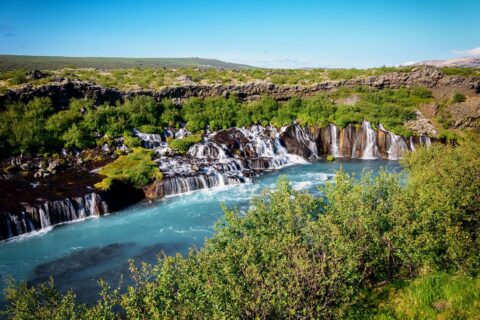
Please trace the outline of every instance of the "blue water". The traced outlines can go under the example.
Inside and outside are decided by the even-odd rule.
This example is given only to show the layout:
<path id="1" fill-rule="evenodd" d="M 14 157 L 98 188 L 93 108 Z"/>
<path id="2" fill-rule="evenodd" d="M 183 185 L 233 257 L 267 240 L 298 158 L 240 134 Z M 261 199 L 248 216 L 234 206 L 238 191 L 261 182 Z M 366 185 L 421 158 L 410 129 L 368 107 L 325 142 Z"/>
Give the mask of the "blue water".
<path id="1" fill-rule="evenodd" d="M 251 198 L 261 193 L 262 189 L 274 187 L 280 175 L 284 175 L 291 181 L 293 188 L 318 194 L 318 186 L 331 180 L 332 175 L 341 167 L 344 171 L 358 175 L 366 169 L 377 173 L 381 166 L 388 171 L 401 172 L 398 162 L 377 160 L 333 162 L 322 161 L 291 166 L 259 177 L 252 183 L 199 191 L 150 203 L 144 202 L 108 216 L 60 226 L 50 231 L 0 244 L 0 280 L 4 280 L 8 275 L 34 283 L 45 280 L 52 274 L 61 289 L 73 288 L 77 293 L 78 300 L 87 302 L 97 299 L 97 278 L 103 278 L 113 285 L 117 284 L 121 273 L 128 275 L 128 259 L 132 258 L 138 261 L 154 262 L 158 253 L 162 251 L 168 254 L 180 253 L 185 254 L 190 247 L 201 247 L 206 237 L 212 236 L 214 223 L 222 216 L 221 203 L 230 208 L 236 207 L 242 210 L 247 209 Z"/>

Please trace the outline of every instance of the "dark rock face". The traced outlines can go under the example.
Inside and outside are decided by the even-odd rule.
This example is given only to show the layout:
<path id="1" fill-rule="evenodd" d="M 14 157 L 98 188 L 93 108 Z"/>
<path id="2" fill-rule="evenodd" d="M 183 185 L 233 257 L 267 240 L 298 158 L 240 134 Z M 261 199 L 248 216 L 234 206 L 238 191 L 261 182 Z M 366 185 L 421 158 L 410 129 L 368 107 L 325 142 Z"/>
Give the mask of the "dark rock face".
<path id="1" fill-rule="evenodd" d="M 116 90 L 102 87 L 94 84 L 75 80 L 68 80 L 61 79 L 60 81 L 36 87 L 29 85 L 23 87 L 15 90 L 9 90 L 4 95 L 0 95 L 0 110 L 4 109 L 7 102 L 12 101 L 27 102 L 31 100 L 35 97 L 48 97 L 51 99 L 54 106 L 60 109 L 68 105 L 71 98 L 77 98 L 75 99 L 84 98 L 93 99 L 98 105 L 106 102 L 113 104 L 118 100 L 123 100 L 123 94 Z"/>
<path id="2" fill-rule="evenodd" d="M 238 129 L 234 128 L 229 128 L 231 129 L 222 130 L 218 132 L 212 137 L 212 141 L 219 145 L 224 145 L 231 153 L 236 154 L 245 155 L 245 152 L 248 152 L 248 148 L 245 148 L 249 141 L 242 132 Z"/>
<path id="3" fill-rule="evenodd" d="M 311 138 L 307 133 L 308 129 L 304 130 L 298 125 L 293 125 L 287 127 L 284 132 L 281 133 L 280 137 L 282 141 L 289 153 L 297 155 L 307 159 L 317 155 L 317 153 L 313 145 L 316 145 Z"/>

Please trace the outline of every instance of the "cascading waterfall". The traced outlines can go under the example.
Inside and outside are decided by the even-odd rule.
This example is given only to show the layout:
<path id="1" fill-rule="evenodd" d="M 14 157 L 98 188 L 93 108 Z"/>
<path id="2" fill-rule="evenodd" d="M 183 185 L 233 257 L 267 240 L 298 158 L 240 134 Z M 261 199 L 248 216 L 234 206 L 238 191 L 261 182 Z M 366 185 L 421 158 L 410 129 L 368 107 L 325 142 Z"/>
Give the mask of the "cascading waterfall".
<path id="1" fill-rule="evenodd" d="M 376 135 L 374 130 L 371 127 L 371 123 L 365 120 L 362 123 L 362 129 L 365 133 L 366 137 L 365 144 L 362 154 L 361 159 L 376 159 L 377 157 Z"/>
<path id="2" fill-rule="evenodd" d="M 63 200 L 49 201 L 43 203 L 35 206 L 29 206 L 25 205 L 19 212 L 11 212 L 3 214 L 5 218 L 0 221 L 0 240 L 3 240 L 24 234 L 44 229 L 48 229 L 56 225 L 89 217 L 102 215 L 108 213 L 108 206 L 97 193 L 91 193 L 81 197 L 71 198 L 67 198 Z"/>
<path id="3" fill-rule="evenodd" d="M 167 196 L 194 191 L 195 190 L 240 183 L 248 181 L 253 177 L 263 172 L 280 168 L 284 166 L 296 163 L 306 163 L 305 159 L 288 151 L 283 142 L 281 134 L 293 141 L 293 149 L 300 154 L 306 155 L 310 158 L 315 158 L 319 156 L 319 150 L 316 143 L 306 131 L 307 130 L 296 123 L 278 130 L 271 126 L 264 127 L 257 125 L 246 128 L 234 128 L 209 134 L 203 141 L 192 146 L 187 152 L 187 156 L 165 157 L 158 158 L 159 167 L 164 174 L 164 180 L 158 183 L 150 194 L 153 197 Z M 400 136 L 388 131 L 380 123 L 378 133 L 383 131 L 385 146 L 379 147 L 377 139 L 377 131 L 372 128 L 370 122 L 364 120 L 359 131 L 353 131 L 354 142 L 351 151 L 351 158 L 370 159 L 383 158 L 393 160 L 399 159 L 404 152 L 410 149 L 405 140 Z M 330 124 L 328 130 L 330 137 L 330 144 L 326 150 L 335 157 L 341 157 L 339 136 L 341 131 L 334 125 Z M 424 137 L 419 143 L 428 144 L 428 140 Z"/>
<path id="4" fill-rule="evenodd" d="M 390 160 L 399 160 L 404 152 L 408 151 L 409 149 L 405 141 L 402 137 L 391 132 L 390 132 L 384 128 L 382 124 L 379 124 L 379 130 L 383 132 L 386 136 L 388 140 L 387 142 L 388 148 L 387 153 L 389 161 Z"/>
<path id="5" fill-rule="evenodd" d="M 277 169 L 293 163 L 306 163 L 301 157 L 289 154 L 281 142 L 279 132 L 273 127 L 253 126 L 249 128 L 234 128 L 244 141 L 239 147 L 240 152 L 248 152 L 254 156 L 247 157 L 236 154 L 225 145 L 217 144 L 215 133 L 212 134 L 202 142 L 194 145 L 187 152 L 188 157 L 162 157 L 159 161 L 159 167 L 165 175 L 163 181 L 157 182 L 152 194 L 156 197 L 167 196 L 190 192 L 195 190 L 243 183 L 251 180 L 251 177 L 267 170 Z"/>
<path id="6" fill-rule="evenodd" d="M 190 134 L 185 130 L 174 131 L 167 128 L 162 134 L 146 134 L 134 129 L 133 134 L 140 138 L 145 147 L 156 150 L 158 155 L 155 159 L 164 175 L 164 180 L 155 182 L 145 190 L 147 196 L 157 198 L 191 192 L 195 190 L 218 187 L 247 182 L 264 172 L 297 163 L 306 163 L 305 158 L 314 158 L 328 153 L 335 157 L 348 156 L 353 158 L 368 159 L 384 158 L 397 161 L 406 150 L 415 150 L 415 145 L 430 146 L 432 142 L 428 136 L 410 137 L 408 142 L 402 137 L 386 130 L 380 123 L 378 132 L 373 129 L 368 121 L 363 121 L 360 128 L 356 130 L 352 125 L 342 130 L 331 123 L 328 128 L 320 129 L 316 128 L 312 129 L 302 127 L 296 123 L 279 130 L 271 126 L 264 127 L 257 125 L 246 128 L 233 128 L 207 134 L 203 141 L 192 146 L 185 156 L 173 156 L 165 140 L 167 136 L 180 138 Z M 108 213 L 108 207 L 98 194 L 90 193 L 82 197 L 46 202 L 33 206 L 26 205 L 20 211 L 0 214 L 0 240 L 43 229 L 47 229 L 58 224 Z"/>
<path id="7" fill-rule="evenodd" d="M 330 151 L 331 155 L 332 155 L 335 157 L 341 157 L 341 155 L 339 151 L 339 148 L 337 140 L 337 131 L 338 129 L 336 125 L 332 124 L 329 125 L 330 129 L 331 140 Z"/>
<path id="8" fill-rule="evenodd" d="M 423 146 L 430 147 L 431 145 L 431 141 L 430 137 L 426 136 L 427 135 L 424 135 L 420 136 L 420 144 Z"/>
<path id="9" fill-rule="evenodd" d="M 410 150 L 413 151 L 417 150 L 416 149 L 414 143 L 414 141 L 413 136 L 410 136 L 409 141 Z"/>

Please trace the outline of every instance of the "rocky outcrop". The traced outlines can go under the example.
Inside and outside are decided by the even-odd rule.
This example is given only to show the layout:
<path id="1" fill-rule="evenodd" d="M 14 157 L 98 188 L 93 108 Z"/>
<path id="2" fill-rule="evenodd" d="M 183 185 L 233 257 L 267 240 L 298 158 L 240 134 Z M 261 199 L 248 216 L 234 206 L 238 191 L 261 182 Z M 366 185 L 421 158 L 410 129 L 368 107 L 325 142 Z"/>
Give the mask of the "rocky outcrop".
<path id="1" fill-rule="evenodd" d="M 414 120 L 410 120 L 405 123 L 405 127 L 409 128 L 416 135 L 420 135 L 418 136 L 424 135 L 432 137 L 436 137 L 438 134 L 438 132 L 433 125 L 420 111 L 416 111 L 416 119 Z M 428 109 L 433 110 L 433 106 Z"/>
<path id="2" fill-rule="evenodd" d="M 347 80 L 327 81 L 309 86 L 298 86 L 276 85 L 271 83 L 261 82 L 232 85 L 210 85 L 188 84 L 179 86 L 163 88 L 157 91 L 151 90 L 137 90 L 124 92 L 113 88 L 106 88 L 90 83 L 68 79 L 59 79 L 55 82 L 36 87 L 28 85 L 14 90 L 7 91 L 4 95 L 0 95 L 0 110 L 9 101 L 27 101 L 36 97 L 50 97 L 56 107 L 66 106 L 71 98 L 86 98 L 93 99 L 98 104 L 106 102 L 110 103 L 137 95 L 145 95 L 152 96 L 159 100 L 166 98 L 181 100 L 192 97 L 228 96 L 235 93 L 241 99 L 255 99 L 262 95 L 269 95 L 278 100 L 285 100 L 294 96 L 310 96 L 319 92 L 332 90 L 342 87 L 351 87 L 366 86 L 380 89 L 387 88 L 393 88 L 423 86 L 430 88 L 445 87 L 452 87 L 464 90 L 471 90 L 480 93 L 480 78 L 446 75 L 439 69 L 427 66 L 415 68 L 412 72 L 393 72 L 382 75 Z"/>
<path id="3" fill-rule="evenodd" d="M 465 129 L 469 128 L 478 129 L 480 128 L 480 97 L 469 97 L 465 102 L 453 104 L 447 107 L 445 111 L 451 116 L 452 122 L 453 127 L 459 129 Z"/>

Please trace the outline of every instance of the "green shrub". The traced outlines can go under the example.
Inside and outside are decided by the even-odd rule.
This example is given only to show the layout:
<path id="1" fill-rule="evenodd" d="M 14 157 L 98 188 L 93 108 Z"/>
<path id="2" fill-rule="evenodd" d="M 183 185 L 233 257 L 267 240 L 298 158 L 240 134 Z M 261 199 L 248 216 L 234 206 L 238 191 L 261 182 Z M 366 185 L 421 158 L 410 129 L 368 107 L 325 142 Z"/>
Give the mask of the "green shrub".
<path id="1" fill-rule="evenodd" d="M 94 187 L 107 191 L 116 180 L 128 183 L 134 187 L 140 189 L 150 182 L 152 179 L 161 180 L 163 176 L 159 169 L 156 162 L 152 161 L 153 151 L 141 148 L 133 148 L 133 152 L 126 155 L 122 155 L 114 161 L 101 168 L 100 172 L 98 173 L 106 177 Z"/>
<path id="2" fill-rule="evenodd" d="M 464 94 L 457 92 L 455 93 L 454 94 L 452 98 L 452 102 L 455 103 L 461 103 L 466 101 L 466 96 Z"/>
<path id="3" fill-rule="evenodd" d="M 198 134 L 194 134 L 183 138 L 177 139 L 173 139 L 169 138 L 167 141 L 169 146 L 175 153 L 180 154 L 184 154 L 188 151 L 191 146 L 202 141 L 203 140 L 202 135 Z"/>
<path id="4" fill-rule="evenodd" d="M 164 130 L 160 127 L 152 125 L 142 125 L 138 127 L 138 130 L 143 133 L 152 134 L 161 134 L 163 131 Z"/>
<path id="5" fill-rule="evenodd" d="M 27 82 L 26 71 L 21 69 L 17 70 L 14 70 L 1 73 L 0 74 L 0 80 L 7 80 L 10 84 L 15 85 L 23 84 L 23 83 Z"/>
<path id="6" fill-rule="evenodd" d="M 142 143 L 141 144 L 141 140 L 137 137 L 135 137 L 130 134 L 124 134 L 124 143 L 127 147 L 131 148 L 140 147 Z"/>

